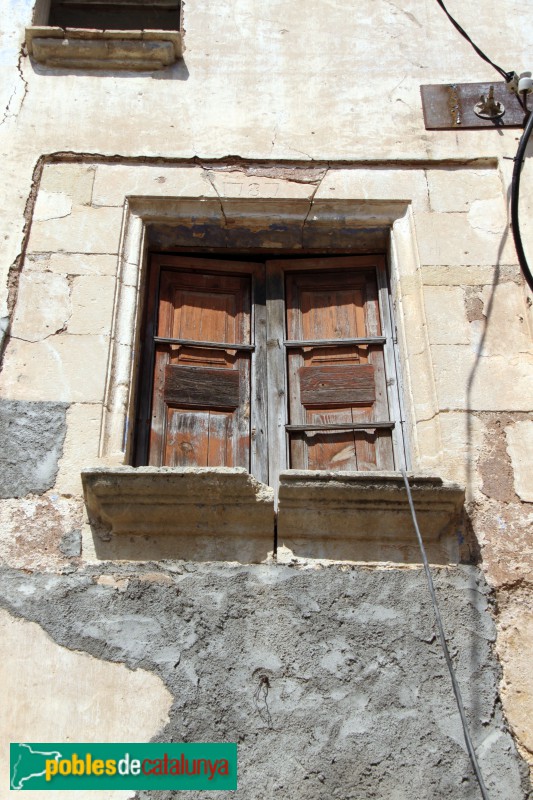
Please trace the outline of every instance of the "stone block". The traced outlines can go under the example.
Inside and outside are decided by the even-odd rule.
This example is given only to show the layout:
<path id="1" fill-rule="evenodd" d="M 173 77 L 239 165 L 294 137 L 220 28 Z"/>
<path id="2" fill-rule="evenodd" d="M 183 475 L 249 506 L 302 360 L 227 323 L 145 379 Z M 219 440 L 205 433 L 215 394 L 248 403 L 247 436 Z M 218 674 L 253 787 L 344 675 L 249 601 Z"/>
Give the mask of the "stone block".
<path id="1" fill-rule="evenodd" d="M 436 415 L 429 418 L 421 418 L 417 419 L 409 440 L 411 445 L 411 452 L 413 463 L 417 464 L 417 469 L 426 474 L 437 474 L 441 475 L 444 471 L 442 461 L 440 430 L 439 424 L 440 420 L 440 415 Z M 455 476 L 451 477 L 452 481 Z"/>
<path id="2" fill-rule="evenodd" d="M 507 210 L 503 197 L 501 196 L 496 198 L 486 198 L 473 200 L 470 205 L 467 215 L 468 221 L 472 228 L 481 232 L 503 236 L 508 226 L 509 222 Z"/>
<path id="3" fill-rule="evenodd" d="M 438 419 L 441 443 L 439 474 L 449 480 L 453 480 L 465 486 L 468 500 L 474 499 L 480 489 L 481 481 L 477 466 L 478 460 L 484 446 L 485 426 L 483 420 L 473 414 L 466 412 L 448 412 L 439 414 Z"/>
<path id="4" fill-rule="evenodd" d="M 69 408 L 66 419 L 66 435 L 54 489 L 64 495 L 82 495 L 81 470 L 98 462 L 98 454 L 100 438 L 100 429 L 102 417 L 102 407 L 97 404 L 82 404 L 74 404 Z"/>
<path id="5" fill-rule="evenodd" d="M 478 201 L 480 197 L 487 199 L 503 198 L 503 189 L 501 179 L 495 169 L 480 169 L 476 170 L 459 168 L 453 169 L 447 168 L 445 169 L 428 169 L 426 173 L 431 210 L 437 212 L 455 212 L 468 211 L 474 201 Z"/>
<path id="6" fill-rule="evenodd" d="M 70 289 L 66 276 L 57 275 L 29 270 L 24 270 L 20 275 L 16 306 L 11 331 L 11 336 L 33 342 L 40 341 L 64 329 L 71 314 Z"/>
<path id="7" fill-rule="evenodd" d="M 50 253 L 47 267 L 51 272 L 68 275 L 116 275 L 118 263 L 117 255 L 73 253 Z"/>
<path id="8" fill-rule="evenodd" d="M 513 470 L 515 491 L 522 501 L 533 502 L 533 420 L 520 420 L 505 428 L 505 432 L 507 440 L 507 450 L 511 459 Z"/>
<path id="9" fill-rule="evenodd" d="M 531 723 L 533 712 L 533 672 L 531 668 L 531 643 L 533 639 L 533 610 L 528 602 L 519 594 L 514 597 L 503 598 L 502 607 L 499 613 L 499 633 L 497 641 L 497 649 L 503 668 L 503 679 L 501 685 L 502 702 L 513 732 L 520 742 L 529 752 L 532 764 L 531 754 L 533 754 L 533 729 Z"/>
<path id="10" fill-rule="evenodd" d="M 496 283 L 506 281 L 513 281 L 520 285 L 520 274 L 519 267 L 506 265 L 501 266 L 495 265 L 465 265 L 461 266 L 425 266 L 421 268 L 422 281 L 424 285 L 461 286 L 477 286 L 488 285 L 492 286 Z"/>
<path id="11" fill-rule="evenodd" d="M 410 403 L 415 421 L 429 419 L 433 417 L 438 410 L 434 379 L 431 367 L 431 361 L 426 351 L 410 354 L 405 361 L 405 373 L 408 378 L 408 389 L 410 389 Z"/>
<path id="12" fill-rule="evenodd" d="M 449 410 L 467 409 L 477 411 L 530 411 L 529 399 L 533 394 L 533 355 L 524 355 L 508 357 L 500 356 L 481 356 L 472 351 L 471 347 L 459 345 L 435 345 L 431 347 L 439 408 Z"/>
<path id="13" fill-rule="evenodd" d="M 387 561 L 420 563 L 421 559 L 403 479 L 399 473 L 367 473 L 288 470 L 280 474 L 278 522 L 278 543 L 287 547 L 299 556 L 326 559 L 360 561 Z M 410 483 L 419 526 L 430 558 L 438 564 L 458 560 L 458 539 L 461 529 L 461 519 L 464 500 L 464 487 L 443 481 L 439 478 L 410 474 Z"/>
<path id="14" fill-rule="evenodd" d="M 46 400 L 70 402 L 103 402 L 109 342 L 106 337 L 59 334 L 41 342 L 31 343 L 12 339 L 6 351 L 2 376 L 2 393 L 7 399 Z"/>
<path id="15" fill-rule="evenodd" d="M 429 211 L 429 206 L 427 186 L 424 171 L 420 169 L 353 168 L 347 169 L 330 170 L 320 184 L 314 199 L 404 200 L 411 203 L 414 211 Z"/>
<path id="16" fill-rule="evenodd" d="M 416 236 L 421 264 L 450 266 L 484 265 L 492 263 L 511 264 L 516 263 L 516 253 L 510 236 L 499 233 L 491 233 L 473 226 L 465 213 L 420 213 L 415 215 Z"/>
<path id="17" fill-rule="evenodd" d="M 243 170 L 223 170 L 211 169 L 208 173 L 218 195 L 225 198 L 273 198 L 277 197 L 285 199 L 307 199 L 312 197 L 315 192 L 320 177 L 316 175 L 310 180 L 287 180 L 284 176 L 284 171 L 281 167 L 277 178 L 273 173 L 267 176 L 259 174 L 248 174 Z"/>
<path id="18" fill-rule="evenodd" d="M 66 431 L 65 417 L 68 405 L 64 403 L 50 402 L 33 402 L 0 400 L 0 438 L 3 442 L 0 454 L 0 498 L 21 497 L 30 494 L 42 494 L 54 484 Z"/>
<path id="19" fill-rule="evenodd" d="M 205 169 L 197 166 L 185 167 L 172 167 L 153 164 L 132 166 L 120 165 L 98 165 L 96 169 L 92 202 L 94 206 L 123 206 L 125 198 L 131 196 L 192 197 L 216 197 L 216 193 Z"/>
<path id="20" fill-rule="evenodd" d="M 83 208 L 77 207 L 68 217 L 43 221 L 33 221 L 28 246 L 28 252 L 102 253 L 114 254 L 118 252 L 122 222 L 122 208 Z"/>
<path id="21" fill-rule="evenodd" d="M 512 282 L 505 282 L 490 286 L 485 286 L 480 294 L 484 319 L 479 321 L 477 333 L 474 326 L 473 341 L 484 356 L 498 355 L 513 361 L 519 353 L 527 354 L 532 352 L 532 341 L 527 321 L 527 311 L 524 294 L 522 287 Z"/>
<path id="22" fill-rule="evenodd" d="M 67 331 L 71 334 L 110 334 L 115 292 L 115 278 L 110 276 L 79 276 L 73 279 L 71 296 L 72 314 L 68 324 Z"/>
<path id="23" fill-rule="evenodd" d="M 429 339 L 431 344 L 469 344 L 469 332 L 465 309 L 464 292 L 460 287 L 442 287 L 424 287 L 424 299 Z"/>
<path id="24" fill-rule="evenodd" d="M 90 204 L 94 178 L 95 168 L 92 164 L 68 163 L 48 164 L 44 167 L 39 186 L 39 194 L 42 190 L 47 193 L 59 193 L 70 198 L 73 206 Z M 36 204 L 37 209 L 42 201 L 38 195 Z"/>
<path id="25" fill-rule="evenodd" d="M 34 209 L 33 218 L 36 221 L 41 221 L 59 218 L 67 216 L 72 212 L 72 199 L 65 192 L 51 192 L 41 188 L 38 195 Z"/>
<path id="26" fill-rule="evenodd" d="M 274 547 L 274 490 L 256 480 L 243 468 L 189 468 L 119 467 L 115 468 L 88 469 L 81 471 L 84 494 L 97 552 L 104 558 L 109 549 L 106 545 L 113 540 L 111 547 L 115 553 L 122 549 L 123 557 L 134 557 L 129 550 L 130 539 L 141 539 L 140 548 L 142 552 L 143 537 L 147 537 L 146 558 L 153 558 L 153 546 L 160 537 L 164 555 L 159 556 L 204 561 L 237 561 L 253 563 L 265 560 Z M 169 546 L 173 555 L 168 556 Z"/>

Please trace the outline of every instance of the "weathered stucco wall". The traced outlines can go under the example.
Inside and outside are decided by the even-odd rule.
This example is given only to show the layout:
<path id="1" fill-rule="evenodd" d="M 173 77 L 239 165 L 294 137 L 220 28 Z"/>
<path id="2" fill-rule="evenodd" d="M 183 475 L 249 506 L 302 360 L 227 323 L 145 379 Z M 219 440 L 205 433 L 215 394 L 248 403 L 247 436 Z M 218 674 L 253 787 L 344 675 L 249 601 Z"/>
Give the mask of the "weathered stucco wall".
<path id="1" fill-rule="evenodd" d="M 239 745 L 239 797 L 342 798 L 479 798 L 479 791 L 467 756 L 451 685 L 436 633 L 422 570 L 370 570 L 363 567 L 295 568 L 272 565 L 250 566 L 168 564 L 165 569 L 151 564 L 143 568 L 92 568 L 60 577 L 3 570 L 0 602 L 10 613 L 38 623 L 61 646 L 89 654 L 73 656 L 104 668 L 100 660 L 119 662 L 136 671 L 127 675 L 127 681 L 139 683 L 138 669 L 153 673 L 128 713 L 138 712 L 145 727 L 153 717 L 139 706 L 152 694 L 163 702 L 164 694 L 152 683 L 162 680 L 173 699 L 169 722 L 161 726 L 156 738 L 162 741 L 237 741 Z M 488 589 L 477 567 L 438 570 L 436 582 L 477 751 L 491 796 L 507 800 L 525 798 L 525 775 L 504 725 L 497 695 L 499 670 L 493 654 L 494 627 L 488 612 Z M 133 724 L 127 716 L 119 719 L 110 704 L 96 719 L 90 685 L 82 693 L 87 706 L 81 728 L 92 718 L 112 734 L 129 742 Z M 66 688 L 62 693 L 64 712 L 77 703 Z M 150 792 L 139 797 L 170 797 L 172 793 Z"/>
<path id="2" fill-rule="evenodd" d="M 457 644 L 457 656 L 483 762 L 498 797 L 519 797 L 517 761 L 505 748 L 495 691 L 500 677 L 491 652 L 490 613 L 495 616 L 504 711 L 522 754 L 533 766 L 533 693 L 528 666 L 533 654 L 532 441 L 532 300 L 520 276 L 508 224 L 507 201 L 519 130 L 425 131 L 419 84 L 499 80 L 451 26 L 434 0 L 310 3 L 245 0 L 184 4 L 185 56 L 176 65 L 156 73 L 45 69 L 28 58 L 22 42 L 34 8 L 31 0 L 8 0 L 1 24 L 0 140 L 3 174 L 0 190 L 0 331 L 2 335 L 1 406 L 0 559 L 13 570 L 47 571 L 47 577 L 12 573 L 6 584 L 5 606 L 43 626 L 61 646 L 157 672 L 175 698 L 171 721 L 159 736 L 246 736 L 241 745 L 250 766 L 257 758 L 262 770 L 245 769 L 248 796 L 373 796 L 378 783 L 393 798 L 418 781 L 410 796 L 476 797 L 456 727 L 436 644 L 413 635 L 421 623 L 410 607 L 419 608 L 431 640 L 421 578 L 417 571 L 316 570 L 175 566 L 167 571 L 119 568 L 116 579 L 89 563 L 98 561 L 81 494 L 80 469 L 125 464 L 124 430 L 131 408 L 139 301 L 146 245 L 171 249 L 203 206 L 209 221 L 193 242 L 199 248 L 231 242 L 232 228 L 241 226 L 251 247 L 258 233 L 242 221 L 284 205 L 289 250 L 305 245 L 387 252 L 390 263 L 413 466 L 465 485 L 467 527 L 496 604 L 466 603 L 464 598 L 486 596 L 474 567 L 440 573 L 447 626 Z M 532 69 L 533 10 L 509 0 L 457 5 L 450 8 L 483 49 L 507 70 Z M 182 640 L 167 635 L 181 617 L 195 629 L 187 676 L 171 663 L 156 663 L 151 654 L 151 601 L 167 615 L 160 636 L 173 654 Z M 533 262 L 532 204 L 533 166 L 527 158 L 522 180 L 525 247 Z M 93 615 L 92 602 L 102 618 L 84 638 L 79 627 L 60 632 L 56 619 L 76 613 Z M 254 705 L 258 674 L 268 676 L 272 730 Z M 116 651 L 103 645 L 114 619 L 119 630 Z M 313 598 L 304 614 L 297 602 L 299 590 Z M 348 594 L 344 617 L 330 612 Z M 159 723 L 149 722 L 142 736 L 155 736 Z M 261 661 L 263 651 L 277 653 L 272 666 Z M 17 605 L 23 579 L 31 593 Z M 79 662 L 80 676 L 98 668 Z M 187 612 L 178 602 L 186 584 Z M 308 722 L 318 704 L 320 722 Z M 424 765 L 413 778 L 412 763 Z M 354 746 L 363 758 L 351 760 Z"/>

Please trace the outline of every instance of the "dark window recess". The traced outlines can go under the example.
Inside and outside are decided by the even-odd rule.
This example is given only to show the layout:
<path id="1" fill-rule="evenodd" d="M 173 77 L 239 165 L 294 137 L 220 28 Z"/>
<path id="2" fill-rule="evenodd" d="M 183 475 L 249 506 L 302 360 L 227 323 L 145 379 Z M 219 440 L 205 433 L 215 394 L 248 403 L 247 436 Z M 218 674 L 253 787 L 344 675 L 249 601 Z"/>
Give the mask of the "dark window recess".
<path id="1" fill-rule="evenodd" d="M 83 2 L 73 2 L 69 0 L 52 0 L 48 24 L 53 27 L 111 30 L 163 30 L 176 31 L 180 29 L 180 3 L 175 0 L 158 0 L 158 2 L 134 2 L 130 1 L 110 3 L 87 0 Z"/>

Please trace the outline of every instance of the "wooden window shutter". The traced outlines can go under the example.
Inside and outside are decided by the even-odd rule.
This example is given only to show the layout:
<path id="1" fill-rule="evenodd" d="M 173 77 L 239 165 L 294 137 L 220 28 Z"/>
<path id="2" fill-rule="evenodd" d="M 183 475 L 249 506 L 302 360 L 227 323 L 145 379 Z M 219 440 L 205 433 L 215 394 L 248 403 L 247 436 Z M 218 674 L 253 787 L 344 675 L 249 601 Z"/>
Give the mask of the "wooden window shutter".
<path id="1" fill-rule="evenodd" d="M 291 467 L 296 469 L 359 470 L 394 470 L 394 465 L 384 363 L 383 346 L 375 272 L 368 270 L 319 271 L 310 272 L 295 272 L 286 276 L 286 309 L 289 406 L 289 434 Z"/>
<path id="2" fill-rule="evenodd" d="M 149 464 L 156 466 L 241 466 L 248 469 L 250 461 L 250 282 L 249 276 L 167 269 L 160 271 L 157 323 L 155 341 L 149 451 Z"/>

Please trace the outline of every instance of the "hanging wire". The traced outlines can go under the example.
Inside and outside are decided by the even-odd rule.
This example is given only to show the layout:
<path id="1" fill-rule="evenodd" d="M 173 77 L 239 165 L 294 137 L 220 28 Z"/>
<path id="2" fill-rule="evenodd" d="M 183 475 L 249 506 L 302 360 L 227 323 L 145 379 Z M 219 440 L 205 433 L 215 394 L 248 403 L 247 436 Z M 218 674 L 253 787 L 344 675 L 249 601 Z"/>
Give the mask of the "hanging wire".
<path id="1" fill-rule="evenodd" d="M 526 281 L 531 291 L 533 292 L 533 275 L 528 263 L 524 250 L 520 231 L 519 216 L 519 195 L 521 171 L 527 146 L 533 130 L 533 113 L 530 113 L 525 129 L 520 140 L 517 152 L 514 161 L 514 166 L 511 187 L 511 226 L 519 263 Z"/>
<path id="2" fill-rule="evenodd" d="M 490 59 L 474 42 L 458 22 L 454 18 L 450 13 L 442 0 L 437 0 L 437 2 L 449 19 L 453 25 L 458 31 L 470 44 L 479 56 L 493 67 L 503 77 L 506 82 L 512 80 L 514 73 L 513 71 L 507 72 Z"/>
<path id="3" fill-rule="evenodd" d="M 407 475 L 404 469 L 401 470 L 408 497 L 413 522 L 421 553 L 429 590 L 432 602 L 441 645 L 448 668 L 459 713 L 461 719 L 466 747 L 484 800 L 490 800 L 484 782 L 468 727 L 465 710 L 457 680 L 447 644 L 432 577 L 424 545 L 418 524 L 410 487 Z"/>

